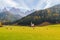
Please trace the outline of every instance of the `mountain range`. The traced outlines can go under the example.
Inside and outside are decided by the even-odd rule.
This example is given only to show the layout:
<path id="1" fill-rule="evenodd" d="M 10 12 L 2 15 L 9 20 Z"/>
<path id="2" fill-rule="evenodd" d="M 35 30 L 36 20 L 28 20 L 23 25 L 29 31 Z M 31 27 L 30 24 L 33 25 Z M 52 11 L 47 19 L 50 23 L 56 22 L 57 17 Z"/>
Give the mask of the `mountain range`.
<path id="1" fill-rule="evenodd" d="M 0 9 L 0 21 L 2 22 L 6 22 L 4 23 L 9 22 L 13 22 L 17 20 L 21 19 L 21 18 L 26 16 L 33 12 L 34 12 L 34 10 L 28 11 L 30 10 L 25 11 L 27 12 L 23 11 L 24 9 L 15 8 L 13 7 L 9 7 L 11 8 L 6 8 Z"/>
<path id="2" fill-rule="evenodd" d="M 40 24 L 44 22 L 55 23 L 60 23 L 60 4 L 56 5 L 52 7 L 42 10 L 37 10 L 29 15 L 25 17 L 24 17 L 21 19 L 16 21 L 15 23 L 17 23 L 19 25 L 30 25 L 31 22 L 35 24 L 36 25 Z"/>

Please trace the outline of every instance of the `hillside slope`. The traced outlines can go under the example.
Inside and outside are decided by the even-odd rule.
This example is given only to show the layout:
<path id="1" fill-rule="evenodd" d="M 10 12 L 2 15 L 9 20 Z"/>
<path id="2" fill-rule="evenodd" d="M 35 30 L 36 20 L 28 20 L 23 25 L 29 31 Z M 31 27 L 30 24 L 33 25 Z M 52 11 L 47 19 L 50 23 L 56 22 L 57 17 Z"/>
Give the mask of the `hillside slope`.
<path id="1" fill-rule="evenodd" d="M 58 5 L 56 5 L 50 8 L 49 8 L 42 10 L 38 10 L 25 17 L 20 20 L 16 21 L 17 24 L 22 25 L 30 25 L 31 22 L 37 25 L 43 23 L 43 22 L 56 23 L 60 23 L 60 4 Z"/>

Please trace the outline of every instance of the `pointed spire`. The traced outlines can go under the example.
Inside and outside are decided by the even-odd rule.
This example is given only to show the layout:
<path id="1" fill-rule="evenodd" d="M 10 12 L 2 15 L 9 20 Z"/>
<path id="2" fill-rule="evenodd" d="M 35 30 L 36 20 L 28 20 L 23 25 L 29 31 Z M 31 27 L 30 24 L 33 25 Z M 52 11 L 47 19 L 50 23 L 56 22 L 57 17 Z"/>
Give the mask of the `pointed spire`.
<path id="1" fill-rule="evenodd" d="M 34 27 L 34 25 L 31 21 L 31 27 Z"/>
<path id="2" fill-rule="evenodd" d="M 31 26 L 33 24 L 31 20 Z"/>

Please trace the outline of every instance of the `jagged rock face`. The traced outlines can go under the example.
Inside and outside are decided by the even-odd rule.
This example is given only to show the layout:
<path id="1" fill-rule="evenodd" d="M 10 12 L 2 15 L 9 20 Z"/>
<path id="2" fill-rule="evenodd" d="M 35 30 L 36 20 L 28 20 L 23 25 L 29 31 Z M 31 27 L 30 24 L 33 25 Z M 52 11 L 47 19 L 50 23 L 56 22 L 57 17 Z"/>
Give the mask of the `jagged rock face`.
<path id="1" fill-rule="evenodd" d="M 23 12 L 22 9 L 11 7 L 9 8 L 7 8 L 1 9 L 0 14 L 0 21 L 5 23 L 8 24 L 7 22 L 13 23 L 14 22 L 30 14 L 36 10 L 30 10 L 32 11 L 27 10 L 26 12 Z M 23 10 L 24 10 L 24 9 L 23 8 Z"/>
<path id="2" fill-rule="evenodd" d="M 7 11 L 5 12 L 1 12 L 0 15 L 0 21 L 5 22 L 12 22 L 16 20 L 17 18 L 11 13 Z"/>

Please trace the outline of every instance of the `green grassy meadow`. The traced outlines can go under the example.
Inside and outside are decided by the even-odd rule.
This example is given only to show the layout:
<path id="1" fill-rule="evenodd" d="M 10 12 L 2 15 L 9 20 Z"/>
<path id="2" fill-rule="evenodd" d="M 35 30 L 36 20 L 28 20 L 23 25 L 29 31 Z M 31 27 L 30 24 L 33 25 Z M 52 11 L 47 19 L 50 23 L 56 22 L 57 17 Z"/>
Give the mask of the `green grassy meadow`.
<path id="1" fill-rule="evenodd" d="M 0 27 L 0 40 L 60 40 L 60 24 L 55 24 L 57 25 L 51 25 L 40 27 L 42 26 L 37 26 L 33 28 L 32 27 L 24 26 L 8 26 Z"/>

